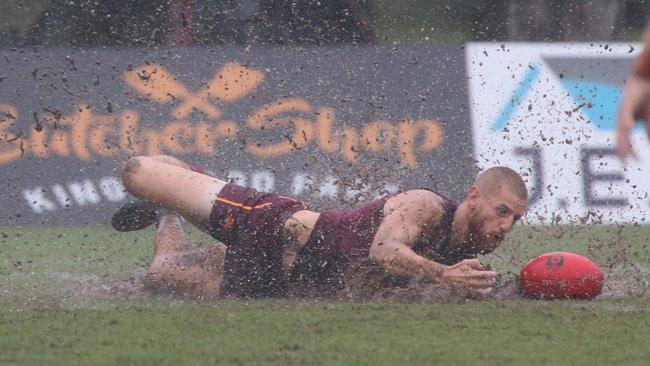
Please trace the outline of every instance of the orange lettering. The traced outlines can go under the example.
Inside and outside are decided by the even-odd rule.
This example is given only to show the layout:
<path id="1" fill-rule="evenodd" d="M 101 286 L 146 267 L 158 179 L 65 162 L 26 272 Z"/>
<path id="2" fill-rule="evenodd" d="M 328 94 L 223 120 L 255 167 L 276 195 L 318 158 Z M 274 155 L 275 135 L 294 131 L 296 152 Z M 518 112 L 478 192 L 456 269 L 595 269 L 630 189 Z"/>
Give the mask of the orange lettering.
<path id="1" fill-rule="evenodd" d="M 53 131 L 51 139 L 49 144 L 51 148 L 51 151 L 60 156 L 69 156 L 70 152 L 70 147 L 69 138 L 67 132 L 59 129 Z"/>
<path id="2" fill-rule="evenodd" d="M 386 121 L 375 121 L 363 128 L 362 135 L 362 141 L 368 150 L 374 152 L 379 152 L 386 149 L 389 149 L 393 143 L 394 137 L 394 129 L 392 124 Z"/>
<path id="3" fill-rule="evenodd" d="M 217 125 L 217 132 L 219 136 L 228 137 L 235 137 L 237 133 L 238 129 L 237 125 L 234 121 L 228 120 Z"/>
<path id="4" fill-rule="evenodd" d="M 49 153 L 47 145 L 46 139 L 48 135 L 46 127 L 41 125 L 41 128 L 37 129 L 32 127 L 29 142 L 30 149 L 35 156 L 42 158 L 48 157 Z"/>
<path id="5" fill-rule="evenodd" d="M 69 134 L 70 128 L 69 129 L 70 120 L 52 112 L 49 114 L 40 117 L 43 122 L 42 129 L 43 134 L 38 135 L 39 139 L 33 141 L 33 150 L 36 149 L 36 155 L 40 155 L 41 157 L 45 157 L 52 153 L 56 155 L 66 157 L 70 155 L 71 143 Z"/>
<path id="6" fill-rule="evenodd" d="M 105 118 L 96 118 L 100 121 L 99 125 L 92 129 L 89 134 L 89 143 L 92 148 L 95 152 L 101 156 L 107 157 L 116 156 L 119 152 L 119 147 L 117 146 L 111 147 L 110 145 L 108 136 L 111 134 L 116 134 L 117 132 L 116 128 L 109 122 L 113 121 L 101 121 Z"/>
<path id="7" fill-rule="evenodd" d="M 199 123 L 196 128 L 196 144 L 199 151 L 204 154 L 211 155 L 216 152 L 216 144 L 215 140 L 219 137 L 234 137 L 237 131 L 237 124 L 233 121 L 224 121 L 216 125 L 211 125 L 207 123 Z"/>
<path id="8" fill-rule="evenodd" d="M 21 136 L 5 130 L 5 128 L 13 125 L 13 122 L 9 123 L 8 122 L 17 118 L 17 112 L 15 107 L 11 105 L 3 103 L 0 103 L 0 164 L 6 164 L 17 159 L 22 155 L 23 143 Z"/>
<path id="9" fill-rule="evenodd" d="M 146 143 L 146 151 L 145 149 L 147 155 L 162 155 L 161 140 L 161 134 L 151 129 L 147 128 L 142 132 L 144 142 Z"/>
<path id="10" fill-rule="evenodd" d="M 331 130 L 332 126 L 336 119 L 336 117 L 334 109 L 330 107 L 324 107 L 319 110 L 318 117 L 318 132 L 317 141 L 318 145 L 322 150 L 326 152 L 331 153 L 335 152 L 338 147 L 338 142 L 335 140 Z"/>
<path id="11" fill-rule="evenodd" d="M 115 117 L 111 115 L 98 115 L 94 117 L 94 122 L 90 127 L 96 126 L 89 131 L 89 143 L 93 150 L 102 156 L 108 157 L 117 156 L 120 152 L 120 141 L 122 137 L 120 135 L 122 122 L 118 121 L 119 117 Z"/>
<path id="12" fill-rule="evenodd" d="M 214 154 L 215 152 L 215 141 L 216 137 L 214 131 L 215 127 L 207 123 L 198 123 L 196 130 L 196 144 L 199 151 L 200 152 L 207 155 Z"/>
<path id="13" fill-rule="evenodd" d="M 444 131 L 439 122 L 435 120 L 419 120 L 415 122 L 418 129 L 424 130 L 424 134 L 422 143 L 419 147 L 420 151 L 429 152 L 439 147 L 442 143 L 444 135 Z"/>
<path id="14" fill-rule="evenodd" d="M 136 111 L 127 110 L 120 114 L 120 148 L 129 155 L 132 156 L 140 154 L 142 143 L 138 140 L 137 133 L 137 129 L 140 116 Z"/>
<path id="15" fill-rule="evenodd" d="M 250 128 L 256 130 L 263 130 L 268 127 L 276 127 L 293 126 L 293 136 L 284 135 L 286 141 L 280 142 L 266 146 L 259 143 L 251 143 L 247 144 L 248 151 L 258 156 L 265 157 L 271 157 L 284 155 L 295 149 L 302 149 L 313 137 L 313 125 L 311 121 L 298 117 L 276 117 L 276 115 L 285 112 L 311 113 L 312 109 L 310 103 L 301 98 L 291 98 L 283 101 L 265 105 L 251 115 L 248 120 L 247 123 Z"/>
<path id="16" fill-rule="evenodd" d="M 92 121 L 92 113 L 90 105 L 82 105 L 78 107 L 78 113 L 73 116 L 70 124 L 72 127 L 72 146 L 75 153 L 81 160 L 90 160 L 91 158 L 86 142 L 89 127 Z M 63 117 L 64 120 L 69 117 Z"/>
<path id="17" fill-rule="evenodd" d="M 342 147 L 344 158 L 349 161 L 356 161 L 359 155 L 358 152 L 358 133 L 354 128 L 350 127 L 345 127 L 343 130 L 343 145 Z"/>
<path id="18" fill-rule="evenodd" d="M 415 122 L 409 121 L 400 122 L 398 126 L 397 136 L 398 148 L 402 162 L 409 167 L 414 167 L 418 166 L 417 157 L 415 152 L 416 148 L 415 146 L 418 135 L 422 130 L 424 134 L 421 145 L 417 149 L 421 151 L 429 152 L 438 147 L 442 143 L 443 135 L 443 131 L 439 123 L 434 120 L 419 120 Z"/>
<path id="19" fill-rule="evenodd" d="M 172 122 L 164 128 L 162 135 L 162 142 L 165 147 L 175 153 L 184 154 L 193 152 L 193 142 L 194 132 L 193 127 L 190 123 L 184 122 Z"/>

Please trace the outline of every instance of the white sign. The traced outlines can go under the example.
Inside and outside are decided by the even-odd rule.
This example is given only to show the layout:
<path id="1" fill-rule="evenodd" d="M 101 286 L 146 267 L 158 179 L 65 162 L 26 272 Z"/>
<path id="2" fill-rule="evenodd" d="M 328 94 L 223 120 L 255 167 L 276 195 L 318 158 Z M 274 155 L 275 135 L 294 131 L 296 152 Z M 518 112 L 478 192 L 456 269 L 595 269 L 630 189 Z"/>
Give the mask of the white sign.
<path id="1" fill-rule="evenodd" d="M 475 152 L 480 168 L 498 165 L 508 166 L 523 174 L 529 188 L 531 204 L 526 219 L 531 224 L 565 223 L 645 223 L 650 217 L 650 144 L 644 127 L 640 125 L 633 133 L 633 142 L 639 160 L 629 160 L 624 164 L 617 160 L 615 153 L 615 121 L 624 81 L 631 71 L 632 62 L 641 49 L 639 44 L 588 44 L 470 43 L 465 51 L 469 81 L 470 104 Z"/>

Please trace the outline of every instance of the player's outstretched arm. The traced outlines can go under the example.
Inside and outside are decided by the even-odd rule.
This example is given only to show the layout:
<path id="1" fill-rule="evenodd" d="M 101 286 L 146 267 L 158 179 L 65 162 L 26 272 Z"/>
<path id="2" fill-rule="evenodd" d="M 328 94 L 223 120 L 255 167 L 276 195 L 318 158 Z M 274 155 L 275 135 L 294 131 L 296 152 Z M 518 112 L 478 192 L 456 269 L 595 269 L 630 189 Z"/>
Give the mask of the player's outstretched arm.
<path id="1" fill-rule="evenodd" d="M 422 232 L 426 225 L 437 225 L 442 214 L 442 200 L 432 192 L 423 190 L 415 190 L 406 192 L 392 198 L 386 203 L 385 216 L 372 243 L 370 250 L 370 258 L 379 263 L 387 270 L 395 275 L 419 279 L 427 282 L 444 283 L 468 289 L 480 293 L 486 293 L 490 291 L 495 282 L 496 272 L 488 271 L 483 268 L 478 260 L 465 260 L 454 265 L 447 266 L 428 259 L 417 254 L 411 248 Z"/>

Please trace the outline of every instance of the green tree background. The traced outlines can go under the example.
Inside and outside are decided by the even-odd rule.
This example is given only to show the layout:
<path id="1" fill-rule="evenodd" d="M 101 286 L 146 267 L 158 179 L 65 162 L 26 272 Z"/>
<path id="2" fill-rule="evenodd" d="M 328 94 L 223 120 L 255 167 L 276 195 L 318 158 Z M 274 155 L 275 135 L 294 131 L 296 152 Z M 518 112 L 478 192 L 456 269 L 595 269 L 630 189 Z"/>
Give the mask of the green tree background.
<path id="1" fill-rule="evenodd" d="M 212 45 L 216 44 L 281 43 L 324 43 L 369 42 L 361 36 L 352 19 L 361 15 L 366 27 L 374 34 L 372 43 L 383 44 L 459 43 L 470 41 L 637 41 L 650 13 L 648 0 L 433 0 L 333 0 L 326 2 L 311 0 L 298 1 L 266 0 L 223 1 L 194 0 L 195 7 L 201 6 L 201 16 L 194 16 L 196 43 Z M 178 0 L 131 0 L 99 1 L 81 0 L 73 2 L 61 0 L 2 0 L 0 16 L 0 46 L 7 47 L 29 45 L 60 46 L 115 45 L 136 46 L 165 45 L 165 34 L 170 30 L 165 26 L 166 13 Z M 255 22 L 245 16 L 237 18 L 237 10 L 254 11 L 257 6 L 264 15 Z"/>

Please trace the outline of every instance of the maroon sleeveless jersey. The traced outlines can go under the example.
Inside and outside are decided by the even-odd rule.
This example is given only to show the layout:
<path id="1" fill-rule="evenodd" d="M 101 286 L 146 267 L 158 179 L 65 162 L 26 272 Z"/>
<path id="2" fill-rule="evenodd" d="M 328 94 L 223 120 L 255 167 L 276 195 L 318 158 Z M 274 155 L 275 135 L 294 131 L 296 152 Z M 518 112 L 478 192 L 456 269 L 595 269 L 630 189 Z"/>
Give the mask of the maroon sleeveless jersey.
<path id="1" fill-rule="evenodd" d="M 323 295 L 327 295 L 337 290 L 343 283 L 343 276 L 346 265 L 352 260 L 368 256 L 371 245 L 379 226 L 384 218 L 383 209 L 387 200 L 398 193 L 394 193 L 383 197 L 360 207 L 344 211 L 326 211 L 322 212 L 307 243 L 301 249 L 294 262 L 290 277 L 291 281 L 307 287 L 320 289 Z M 419 240 L 414 244 L 413 249 L 416 253 L 444 264 L 452 264 L 469 257 L 464 253 L 454 253 L 449 250 L 453 219 L 457 206 L 454 202 L 440 194 L 436 193 L 443 199 L 443 215 L 440 221 L 439 225 L 424 232 Z"/>

